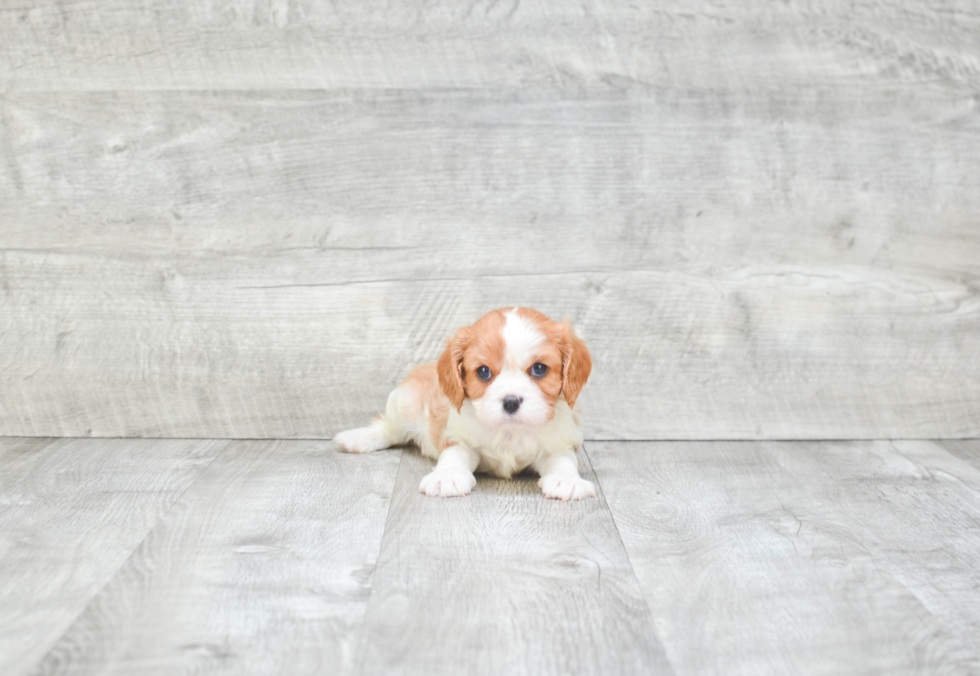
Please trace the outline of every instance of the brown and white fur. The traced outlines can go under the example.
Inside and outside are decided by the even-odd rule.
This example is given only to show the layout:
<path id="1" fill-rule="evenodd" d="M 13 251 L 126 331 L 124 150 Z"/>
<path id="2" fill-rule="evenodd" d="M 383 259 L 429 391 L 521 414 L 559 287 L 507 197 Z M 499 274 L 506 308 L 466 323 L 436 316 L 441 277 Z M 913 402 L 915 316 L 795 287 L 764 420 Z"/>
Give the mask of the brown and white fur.
<path id="1" fill-rule="evenodd" d="M 385 411 L 368 426 L 339 433 L 335 440 L 344 452 L 363 453 L 411 442 L 418 445 L 423 455 L 437 461 L 435 469 L 422 480 L 418 491 L 430 496 L 452 497 L 468 495 L 476 485 L 475 470 L 507 478 L 529 467 L 540 475 L 539 485 L 547 498 L 577 500 L 596 496 L 594 485 L 579 476 L 577 452 L 583 439 L 574 405 L 591 371 L 591 357 L 584 342 L 576 336 L 568 322 L 556 322 L 531 308 L 517 307 L 493 310 L 449 339 L 439 360 L 417 366 L 389 396 Z"/>

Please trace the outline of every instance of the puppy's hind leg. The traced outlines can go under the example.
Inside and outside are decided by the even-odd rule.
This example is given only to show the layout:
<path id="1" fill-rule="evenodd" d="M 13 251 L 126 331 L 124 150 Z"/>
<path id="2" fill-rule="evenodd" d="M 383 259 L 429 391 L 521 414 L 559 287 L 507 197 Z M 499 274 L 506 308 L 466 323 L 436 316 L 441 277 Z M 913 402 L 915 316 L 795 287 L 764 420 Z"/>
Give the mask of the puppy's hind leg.
<path id="1" fill-rule="evenodd" d="M 378 416 L 369 426 L 347 430 L 339 433 L 333 438 L 342 451 L 350 453 L 368 453 L 387 448 L 395 444 L 389 442 L 385 431 L 382 416 Z"/>
<path id="2" fill-rule="evenodd" d="M 400 392 L 401 388 L 396 388 L 389 396 L 385 412 L 376 417 L 369 426 L 360 428 L 351 429 L 337 434 L 334 439 L 342 451 L 353 453 L 368 453 L 406 443 L 410 440 L 399 402 L 403 397 L 404 393 Z"/>

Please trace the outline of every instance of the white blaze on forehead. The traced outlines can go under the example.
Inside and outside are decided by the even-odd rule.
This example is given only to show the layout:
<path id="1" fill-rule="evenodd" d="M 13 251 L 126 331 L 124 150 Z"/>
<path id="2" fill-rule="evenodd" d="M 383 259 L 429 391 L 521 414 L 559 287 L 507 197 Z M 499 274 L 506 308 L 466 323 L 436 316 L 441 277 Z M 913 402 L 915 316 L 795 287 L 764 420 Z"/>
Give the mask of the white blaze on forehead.
<path id="1" fill-rule="evenodd" d="M 522 371 L 524 365 L 530 358 L 533 350 L 545 340 L 545 336 L 540 332 L 529 322 L 518 314 L 516 308 L 504 314 L 506 320 L 502 332 L 505 343 L 505 368 Z"/>

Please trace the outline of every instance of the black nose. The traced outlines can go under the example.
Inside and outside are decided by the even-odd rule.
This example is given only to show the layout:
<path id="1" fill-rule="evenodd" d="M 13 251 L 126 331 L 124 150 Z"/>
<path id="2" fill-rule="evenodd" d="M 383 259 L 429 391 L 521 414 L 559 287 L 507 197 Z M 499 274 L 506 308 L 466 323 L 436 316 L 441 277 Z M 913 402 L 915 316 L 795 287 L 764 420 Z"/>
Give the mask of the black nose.
<path id="1" fill-rule="evenodd" d="M 513 415 L 518 409 L 523 400 L 513 395 L 509 395 L 503 398 L 503 409 L 509 414 Z"/>

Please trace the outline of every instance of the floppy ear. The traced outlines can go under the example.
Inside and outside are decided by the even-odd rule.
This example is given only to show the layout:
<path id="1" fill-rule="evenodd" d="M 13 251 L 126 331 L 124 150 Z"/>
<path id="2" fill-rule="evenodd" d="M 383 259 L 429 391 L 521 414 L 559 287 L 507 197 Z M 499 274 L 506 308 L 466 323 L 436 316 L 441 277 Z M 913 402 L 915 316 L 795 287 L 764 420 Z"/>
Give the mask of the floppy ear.
<path id="1" fill-rule="evenodd" d="M 560 345 L 562 356 L 562 392 L 570 408 L 574 407 L 575 401 L 589 377 L 592 366 L 592 359 L 584 341 L 575 334 L 568 320 L 564 320 L 561 324 L 562 330 Z"/>
<path id="2" fill-rule="evenodd" d="M 462 364 L 464 348 L 458 335 L 447 340 L 446 347 L 438 360 L 437 369 L 439 383 L 442 391 L 448 398 L 453 407 L 459 411 L 464 400 L 465 394 L 462 378 Z"/>

